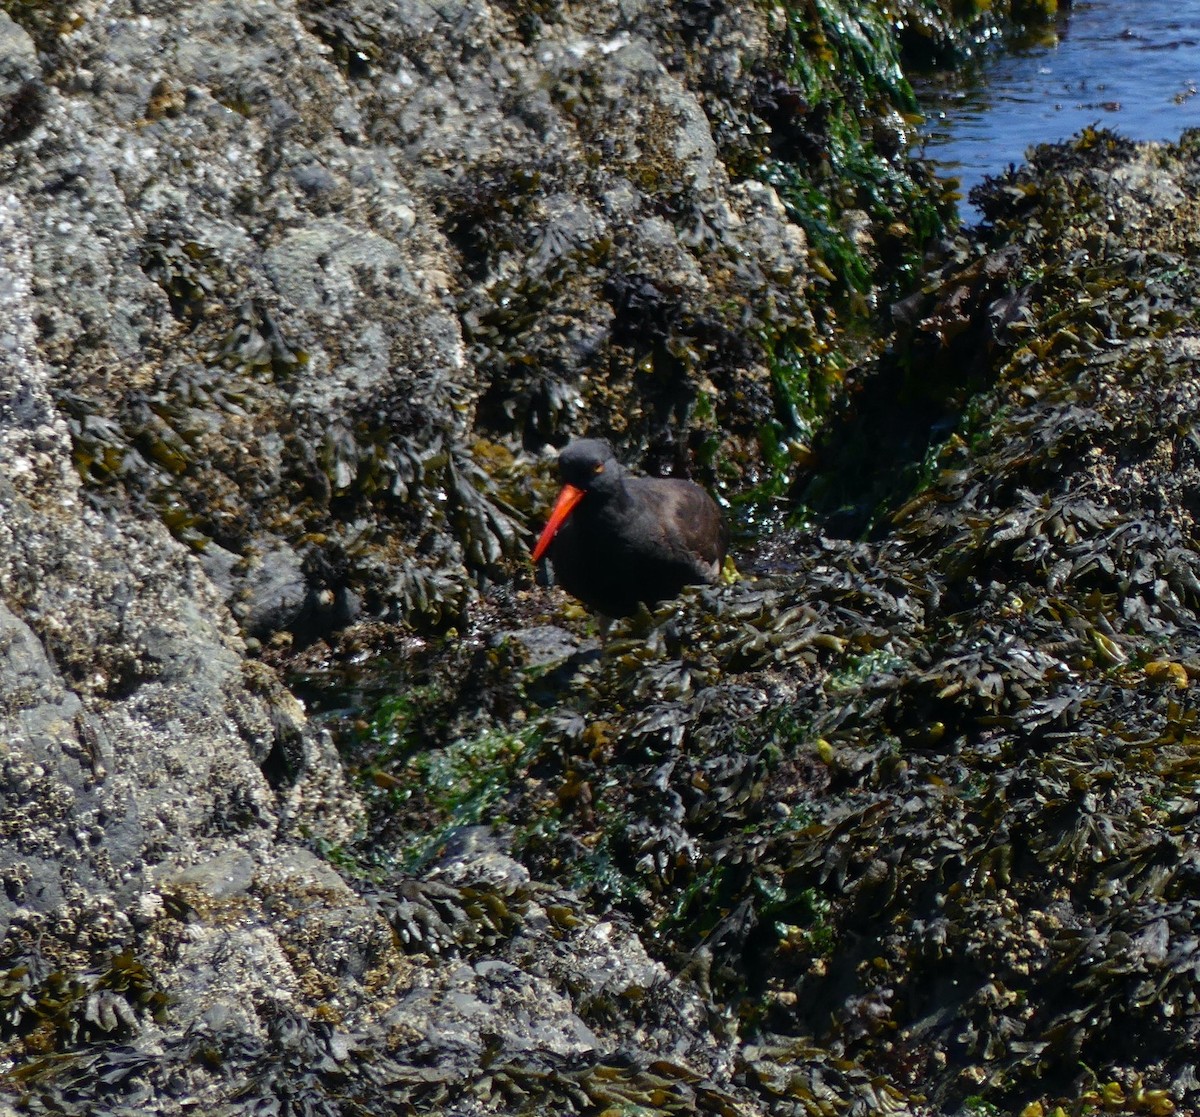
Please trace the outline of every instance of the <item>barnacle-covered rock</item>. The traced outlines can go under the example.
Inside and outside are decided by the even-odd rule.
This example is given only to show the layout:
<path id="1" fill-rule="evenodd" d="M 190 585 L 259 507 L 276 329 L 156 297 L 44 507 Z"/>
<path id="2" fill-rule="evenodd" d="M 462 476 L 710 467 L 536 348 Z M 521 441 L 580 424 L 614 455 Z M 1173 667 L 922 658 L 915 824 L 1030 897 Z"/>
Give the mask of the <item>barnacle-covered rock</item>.
<path id="1" fill-rule="evenodd" d="M 1195 342 L 1182 324 L 1198 292 L 1179 254 L 1182 230 L 1194 230 L 1194 147 L 1136 147 L 1095 132 L 1066 148 L 1047 149 L 982 196 L 992 223 L 971 260 L 942 272 L 897 341 L 898 368 L 921 353 L 943 360 L 974 337 L 982 364 L 942 406 L 950 414 L 970 397 L 961 432 L 934 449 L 925 488 L 895 513 L 895 537 L 876 546 L 817 548 L 803 537 L 788 577 L 803 593 L 791 608 L 767 580 L 693 597 L 638 637 L 640 651 L 613 645 L 597 715 L 612 723 L 606 769 L 592 773 L 593 801 L 624 818 L 603 840 L 626 882 L 596 884 L 648 915 L 672 945 L 703 944 L 709 980 L 775 1033 L 813 1038 L 948 1109 L 980 1096 L 1008 1109 L 1105 1096 L 1164 1114 L 1192 1104 L 1196 1013 L 1176 983 L 1194 962 L 1185 909 L 1190 877 L 1187 756 L 1196 632 L 1193 411 Z M 791 683 L 782 704 L 728 728 L 706 711 L 678 712 L 678 671 L 696 663 L 715 679 L 751 667 L 747 683 L 781 675 Z M 682 810 L 688 796 L 722 794 L 721 768 L 696 763 L 718 745 L 725 752 L 763 749 L 760 793 L 743 801 L 725 792 L 723 816 Z M 855 422 L 873 423 L 871 392 L 895 398 L 887 360 L 863 377 Z M 839 566 L 858 602 L 831 596 Z M 1100 1078 L 1076 1078 L 1081 1057 Z M 638 707 L 613 714 L 634 693 Z"/>
<path id="2" fill-rule="evenodd" d="M 200 566 L 155 520 L 88 507 L 74 467 L 67 423 L 54 408 L 47 369 L 35 348 L 26 215 L 11 197 L 0 209 L 9 280 L 0 292 L 10 375 L 0 396 L 0 451 L 6 464 L 0 554 L 5 691 L 0 779 L 4 801 L 0 915 L 5 983 L 2 1040 L 6 1065 L 44 1058 L 51 1070 L 62 1052 L 100 1041 L 113 1052 L 111 1082 L 124 1081 L 122 1046 L 140 1044 L 128 1065 L 144 1070 L 168 1009 L 177 1027 L 211 1012 L 252 1033 L 259 1025 L 249 992 L 251 985 L 269 1000 L 319 967 L 303 955 L 306 934 L 299 923 L 270 924 L 263 895 L 247 891 L 256 871 L 278 897 L 350 926 L 343 905 L 351 895 L 340 880 L 325 894 L 310 887 L 313 875 L 330 871 L 308 853 L 290 847 L 283 824 L 337 840 L 354 816 L 352 796 L 272 670 L 260 664 L 247 670 L 240 639 Z M 271 758 L 285 753 L 299 760 L 275 793 Z M 285 872 L 288 859 L 309 858 L 302 871 Z"/>
<path id="3" fill-rule="evenodd" d="M 688 590 L 675 602 L 620 622 L 597 647 L 562 650 L 545 679 L 522 650 L 478 660 L 469 685 L 490 714 L 469 728 L 437 699 L 403 721 L 430 734 L 459 790 L 436 800 L 416 786 L 411 740 L 394 751 L 367 743 L 361 756 L 406 823 L 459 820 L 469 804 L 511 833 L 535 905 L 540 887 L 573 888 L 591 907 L 633 922 L 657 964 L 722 1022 L 742 1099 L 765 1112 L 1036 1110 L 1096 1106 L 1166 1114 L 1195 1106 L 1192 912 L 1197 639 L 1193 338 L 1185 323 L 1198 293 L 1180 254 L 1181 230 L 1194 228 L 1195 143 L 1143 148 L 1088 132 L 1073 147 L 1038 150 L 1032 166 L 990 185 L 991 225 L 965 242 L 898 317 L 892 349 L 854 372 L 855 402 L 836 417 L 836 430 L 871 434 L 905 378 L 933 404 L 908 433 L 917 489 L 873 487 L 874 542 L 774 526 L 736 584 Z M 478 941 L 503 950 L 525 938 L 531 906 L 507 930 L 451 936 L 455 953 Z M 522 734 L 522 747 L 492 748 L 497 720 Z M 975 359 L 953 385 L 956 353 Z M 433 649 L 453 670 L 462 650 Z M 655 1029 L 681 1029 L 683 1020 L 658 1016 Z M 408 666 L 422 686 L 438 669 Z M 580 1014 L 598 1036 L 603 1013 Z M 617 1020 L 628 1006 L 599 997 Z M 369 822 L 386 845 L 398 834 Z"/>
<path id="4" fill-rule="evenodd" d="M 1190 172 L 1154 176 L 1156 155 L 1093 136 L 1079 155 L 1044 152 L 989 205 L 998 233 L 1033 214 L 1065 250 L 1036 259 L 1037 229 L 941 273 L 896 319 L 934 370 L 913 396 L 940 419 L 970 405 L 977 421 L 882 544 L 778 528 L 738 585 L 696 591 L 599 639 L 522 572 L 524 534 L 546 495 L 550 446 L 603 425 L 641 465 L 776 497 L 833 460 L 806 442 L 843 380 L 840 345 L 911 279 L 945 207 L 904 153 L 905 81 L 891 21 L 934 54 L 955 48 L 956 25 L 938 5 L 562 4 L 206 0 L 192 7 L 9 3 L 0 22 L 0 355 L 0 796 L 0 1091 L 28 1112 L 568 1112 L 749 1113 L 913 1112 L 970 1096 L 1158 1107 L 1190 1100 L 1191 706 L 1196 601 L 1181 257 Z M 292 647 L 384 697 L 342 740 L 357 787 L 275 670 Z M 1081 264 L 1093 315 L 1053 317 L 1075 296 L 1058 257 Z M 1119 355 L 1125 336 L 1175 349 L 1170 371 Z M 988 334 L 961 383 L 942 344 Z M 1160 1013 L 1158 1062 L 1119 1045 Z M 956 43 L 1004 16 L 1051 6 L 995 4 Z M 881 403 L 867 362 L 850 376 L 856 399 Z M 1070 1080 L 1085 1045 L 1104 1080 Z M 1170 421 L 1137 409 L 1151 387 Z M 381 646 L 393 664 L 361 683 Z"/>
<path id="5" fill-rule="evenodd" d="M 249 636 L 288 632 L 305 643 L 366 613 L 438 630 L 461 626 L 479 580 L 510 577 L 530 512 L 480 457 L 480 442 L 534 455 L 589 426 L 604 426 L 649 465 L 735 486 L 785 466 L 777 448 L 803 425 L 836 375 L 838 331 L 909 270 L 940 225 L 924 171 L 905 157 L 902 113 L 913 107 L 889 20 L 944 47 L 972 23 L 915 2 L 888 13 L 862 3 L 774 11 L 746 3 L 652 6 L 482 4 L 446 15 L 423 4 L 311 3 L 264 13 L 237 0 L 217 0 L 191 13 L 114 11 L 105 23 L 23 3 L 12 9 L 13 122 L 0 157 L 30 216 L 39 348 L 51 367 L 51 393 L 68 422 L 77 470 L 102 503 L 154 516 L 191 549 L 215 552 L 221 585 Z M 991 33 L 1001 3 L 961 40 Z M 120 80 L 94 80 L 98 57 Z M 517 468 L 528 496 L 531 456 Z"/>

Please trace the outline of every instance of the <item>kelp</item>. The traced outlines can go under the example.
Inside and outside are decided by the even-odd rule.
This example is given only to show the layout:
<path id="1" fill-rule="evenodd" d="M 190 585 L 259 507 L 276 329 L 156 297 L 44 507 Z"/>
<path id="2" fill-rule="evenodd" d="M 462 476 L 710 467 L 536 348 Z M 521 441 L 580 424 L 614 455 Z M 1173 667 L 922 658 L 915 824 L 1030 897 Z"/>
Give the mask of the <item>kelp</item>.
<path id="1" fill-rule="evenodd" d="M 919 1106 L 1037 1112 L 1105 1107 L 1165 1115 L 1192 1103 L 1200 1017 L 1193 996 L 1200 958 L 1194 911 L 1200 604 L 1191 487 L 1200 481 L 1191 424 L 1195 394 L 1190 360 L 1171 334 L 1195 298 L 1194 279 L 1161 245 L 1178 234 L 1161 214 L 1091 254 L 1061 257 L 1060 237 L 1107 215 L 1098 175 L 1134 153 L 1122 144 L 1086 135 L 1073 150 L 1040 153 L 1033 168 L 993 184 L 993 220 L 907 311 L 892 349 L 856 374 L 860 392 L 891 398 L 898 376 L 915 376 L 914 354 L 940 362 L 976 342 L 987 356 L 962 396 L 957 428 L 932 448 L 923 485 L 883 509 L 874 543 L 777 526 L 753 563 L 757 577 L 685 593 L 678 601 L 623 622 L 567 676 L 516 768 L 501 814 L 515 850 L 537 880 L 573 886 L 597 910 L 614 909 L 646 928 L 645 941 L 665 964 L 739 1022 L 744 1084 L 767 1113 L 841 1112 L 866 1098 L 879 1110 Z"/>

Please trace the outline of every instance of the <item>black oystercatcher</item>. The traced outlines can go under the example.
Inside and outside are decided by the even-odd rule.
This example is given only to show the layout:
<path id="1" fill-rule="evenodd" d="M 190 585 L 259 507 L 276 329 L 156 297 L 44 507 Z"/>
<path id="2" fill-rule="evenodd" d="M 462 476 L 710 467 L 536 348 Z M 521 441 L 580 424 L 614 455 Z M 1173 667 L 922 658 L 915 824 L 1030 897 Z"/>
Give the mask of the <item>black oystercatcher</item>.
<path id="1" fill-rule="evenodd" d="M 687 480 L 634 477 L 626 473 L 606 440 L 586 439 L 570 443 L 559 455 L 559 474 L 564 485 L 532 555 L 534 563 L 548 552 L 557 580 L 567 591 L 596 611 L 615 617 L 635 613 L 639 602 L 654 604 L 677 595 L 685 585 L 715 582 L 721 571 L 728 542 L 728 530 L 718 506 L 703 488 Z"/>

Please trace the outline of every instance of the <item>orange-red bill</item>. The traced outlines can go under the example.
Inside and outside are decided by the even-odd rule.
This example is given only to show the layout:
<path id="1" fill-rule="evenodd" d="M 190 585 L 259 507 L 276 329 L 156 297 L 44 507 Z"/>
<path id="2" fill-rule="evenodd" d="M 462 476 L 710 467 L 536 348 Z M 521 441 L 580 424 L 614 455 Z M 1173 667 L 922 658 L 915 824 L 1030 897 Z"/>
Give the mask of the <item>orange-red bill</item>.
<path id="1" fill-rule="evenodd" d="M 565 484 L 558 496 L 547 523 L 537 541 L 532 553 L 532 561 L 537 563 L 547 549 L 565 520 L 582 498 L 586 495 L 584 490 L 570 484 Z"/>

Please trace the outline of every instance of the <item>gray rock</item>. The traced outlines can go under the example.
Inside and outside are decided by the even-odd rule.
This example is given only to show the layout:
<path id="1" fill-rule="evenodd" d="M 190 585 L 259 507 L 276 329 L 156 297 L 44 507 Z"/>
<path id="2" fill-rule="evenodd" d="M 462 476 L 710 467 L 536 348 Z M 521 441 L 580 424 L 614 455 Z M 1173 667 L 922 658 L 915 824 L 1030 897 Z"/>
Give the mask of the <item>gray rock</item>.
<path id="1" fill-rule="evenodd" d="M 243 664 L 241 641 L 220 599 L 196 562 L 158 524 L 115 509 L 102 514 L 84 504 L 66 426 L 51 402 L 49 369 L 39 358 L 34 336 L 27 212 L 11 195 L 0 206 L 0 242 L 7 252 L 0 297 L 5 375 L 0 391 L 0 455 L 5 467 L 0 489 L 0 670 L 4 677 L 2 782 L 5 840 L 0 846 L 0 920 L 10 955 L 31 951 L 69 972 L 86 961 L 132 951 L 160 974 L 181 1023 L 223 1004 L 246 1025 L 257 1027 L 246 993 L 254 985 L 275 998 L 293 971 L 284 942 L 302 927 L 268 918 L 265 892 L 244 896 L 250 871 L 272 882 L 272 901 L 328 907 L 332 924 L 347 928 L 346 903 L 373 922 L 346 887 L 308 854 L 303 872 L 294 868 L 300 855 L 280 829 L 281 812 L 299 826 L 319 832 L 329 799 L 337 804 L 330 833 L 339 837 L 355 809 L 324 739 L 313 735 L 297 714 L 288 726 L 310 762 L 294 786 L 275 796 L 261 769 L 284 726 L 269 670 Z M 190 933 L 160 900 L 164 880 L 207 899 Z M 224 921 L 209 922 L 217 908 L 231 911 Z"/>
<path id="2" fill-rule="evenodd" d="M 384 1022 L 390 1026 L 416 1030 L 423 1037 L 468 1058 L 514 1057 L 534 1050 L 568 1057 L 597 1050 L 598 1039 L 571 1010 L 571 1003 L 548 982 L 532 976 L 507 963 L 493 959 L 473 965 L 446 966 L 429 975 L 434 981 L 429 987 L 419 983 L 404 994 Z"/>
<path id="3" fill-rule="evenodd" d="M 584 1064 L 625 1044 L 585 1015 L 663 978 L 629 928 L 560 933 L 523 868 L 482 831 L 452 848 L 436 874 L 446 938 L 407 940 L 309 845 L 346 856 L 364 817 L 328 734 L 314 729 L 273 669 L 247 658 L 246 637 L 328 631 L 369 606 L 378 616 L 458 624 L 482 577 L 501 577 L 525 544 L 521 512 L 480 465 L 479 439 L 532 449 L 608 415 L 644 442 L 678 421 L 629 408 L 629 385 L 605 377 L 615 310 L 605 285 L 635 274 L 694 314 L 778 294 L 782 306 L 804 280 L 804 241 L 769 190 L 728 182 L 692 70 L 667 64 L 662 10 L 635 2 L 563 9 L 526 42 L 502 5 L 364 1 L 346 9 L 214 0 L 186 8 L 150 1 L 84 11 L 64 25 L 0 16 L 0 213 L 0 695 L 0 925 L 6 954 L 31 989 L 0 1059 L 9 1068 L 36 1055 L 20 1038 L 31 1033 L 118 1041 L 146 1065 L 128 1105 L 142 1112 L 178 1112 L 183 1104 L 235 1113 L 304 1042 L 339 1067 L 357 1043 L 383 1058 L 394 1035 L 418 1035 L 471 1056 L 457 1081 L 474 1081 L 484 1052 Z M 712 50 L 729 81 L 766 38 L 763 13 L 751 5 Z M 48 1024 L 35 1007 L 51 972 L 76 980 L 85 993 Z M 536 662 L 550 665 L 571 651 L 552 630 L 526 642 Z M 511 228 L 482 238 L 474 260 L 470 224 L 498 216 Z M 516 913 L 500 938 L 480 894 Z M 733 373 L 747 390 L 770 379 L 763 363 Z M 716 395 L 702 373 L 688 373 L 682 396 Z M 662 213 L 675 196 L 687 212 L 677 220 Z M 416 951 L 440 943 L 447 963 Z"/>
<path id="4" fill-rule="evenodd" d="M 240 579 L 244 599 L 237 609 L 243 629 L 249 634 L 259 636 L 291 629 L 298 623 L 308 604 L 309 589 L 301 558 L 291 548 L 280 546 L 250 559 L 248 572 Z"/>

